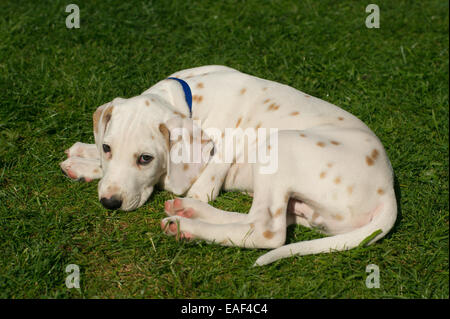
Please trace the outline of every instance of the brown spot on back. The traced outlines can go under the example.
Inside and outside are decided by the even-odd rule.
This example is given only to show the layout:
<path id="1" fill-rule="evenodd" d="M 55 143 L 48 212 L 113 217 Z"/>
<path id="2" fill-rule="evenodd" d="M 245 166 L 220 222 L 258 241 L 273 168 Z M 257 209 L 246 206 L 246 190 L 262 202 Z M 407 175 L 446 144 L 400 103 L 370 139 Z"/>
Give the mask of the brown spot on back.
<path id="1" fill-rule="evenodd" d="M 337 118 L 341 121 L 345 119 L 343 117 L 339 117 Z"/>
<path id="2" fill-rule="evenodd" d="M 368 166 L 372 166 L 374 163 L 374 161 L 371 157 L 367 156 L 366 157 L 366 162 Z"/>
<path id="3" fill-rule="evenodd" d="M 306 138 L 307 136 L 305 134 L 301 133 L 300 132 L 300 136 Z"/>
<path id="4" fill-rule="evenodd" d="M 267 90 L 267 87 L 263 87 L 262 90 L 265 91 Z"/>
<path id="5" fill-rule="evenodd" d="M 150 103 L 147 99 L 145 102 L 146 106 L 150 106 Z"/>
<path id="6" fill-rule="evenodd" d="M 333 218 L 334 219 L 338 221 L 342 221 L 343 220 L 343 216 L 339 214 L 334 215 L 332 216 Z"/>
<path id="7" fill-rule="evenodd" d="M 242 118 L 240 117 L 237 122 L 236 124 L 236 128 L 239 126 L 242 120 Z"/>
<path id="8" fill-rule="evenodd" d="M 261 127 L 261 123 L 259 122 L 255 128 L 255 130 L 257 130 Z"/>
<path id="9" fill-rule="evenodd" d="M 340 142 L 334 141 L 335 140 L 331 141 L 331 144 L 336 145 L 340 145 Z"/>
<path id="10" fill-rule="evenodd" d="M 298 112 L 294 112 L 290 113 L 291 116 L 295 116 L 301 114 Z"/>
<path id="11" fill-rule="evenodd" d="M 97 169 L 97 168 L 93 170 L 93 173 L 99 173 L 100 172 L 99 169 Z"/>
<path id="12" fill-rule="evenodd" d="M 271 99 L 267 99 L 263 101 L 264 104 L 268 103 L 270 100 Z"/>
<path id="13" fill-rule="evenodd" d="M 375 160 L 376 160 L 379 154 L 378 150 L 376 149 L 374 149 L 371 154 L 372 159 Z"/>
<path id="14" fill-rule="evenodd" d="M 204 88 L 204 84 L 201 82 L 199 82 L 196 87 L 200 89 L 203 88 Z"/>
<path id="15" fill-rule="evenodd" d="M 185 171 L 189 169 L 189 165 L 185 163 L 183 166 L 183 170 L 185 170 Z"/>
<path id="16" fill-rule="evenodd" d="M 268 108 L 268 110 L 277 110 L 279 107 L 280 106 L 274 103 L 272 103 Z"/>
<path id="17" fill-rule="evenodd" d="M 341 178 L 340 177 L 336 177 L 334 181 L 335 184 L 339 184 L 341 182 Z"/>
<path id="18" fill-rule="evenodd" d="M 377 192 L 379 195 L 383 195 L 384 194 L 384 190 L 380 188 L 378 188 Z"/>
<path id="19" fill-rule="evenodd" d="M 212 176 L 211 179 L 211 181 L 214 181 L 215 180 L 215 176 Z"/>
<path id="20" fill-rule="evenodd" d="M 327 167 L 331 168 L 333 165 L 333 163 L 327 163 Z"/>
<path id="21" fill-rule="evenodd" d="M 241 95 L 245 94 L 246 90 L 246 88 L 242 88 L 244 89 L 241 89 L 240 93 Z"/>
<path id="22" fill-rule="evenodd" d="M 326 172 L 321 172 L 320 174 L 320 178 L 325 178 L 326 174 Z"/>
<path id="23" fill-rule="evenodd" d="M 325 143 L 323 142 L 317 142 L 317 144 L 316 145 L 320 147 L 324 147 L 325 145 Z"/>
<path id="24" fill-rule="evenodd" d="M 203 96 L 199 95 L 194 95 L 193 98 L 194 101 L 198 103 L 201 103 L 203 99 Z"/>
<path id="25" fill-rule="evenodd" d="M 269 239 L 273 238 L 274 234 L 274 233 L 268 230 L 266 230 L 263 234 L 263 236 L 268 239 Z"/>

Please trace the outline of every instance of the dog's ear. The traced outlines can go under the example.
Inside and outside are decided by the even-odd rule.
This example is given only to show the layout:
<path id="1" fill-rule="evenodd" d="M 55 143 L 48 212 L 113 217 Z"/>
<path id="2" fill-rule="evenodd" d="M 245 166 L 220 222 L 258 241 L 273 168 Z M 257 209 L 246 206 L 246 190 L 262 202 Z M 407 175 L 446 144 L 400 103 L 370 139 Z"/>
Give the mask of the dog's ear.
<path id="1" fill-rule="evenodd" d="M 100 106 L 99 106 L 93 114 L 93 128 L 95 140 L 96 144 L 98 145 L 102 139 L 103 135 L 106 130 L 108 124 L 111 119 L 112 113 L 114 107 L 111 102 L 109 102 Z"/>
<path id="2" fill-rule="evenodd" d="M 169 151 L 167 165 L 167 173 L 165 181 L 165 188 L 170 191 L 178 195 L 183 195 L 192 185 L 201 173 L 213 154 L 214 150 L 214 142 L 189 118 L 176 117 L 171 119 L 163 125 L 169 132 Z"/>

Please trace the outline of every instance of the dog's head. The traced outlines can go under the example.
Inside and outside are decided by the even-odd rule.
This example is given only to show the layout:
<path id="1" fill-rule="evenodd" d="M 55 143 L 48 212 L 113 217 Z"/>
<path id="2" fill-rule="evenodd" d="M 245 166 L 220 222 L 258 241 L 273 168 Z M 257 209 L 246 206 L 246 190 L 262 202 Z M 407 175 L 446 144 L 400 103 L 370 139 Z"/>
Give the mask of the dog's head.
<path id="1" fill-rule="evenodd" d="M 192 123 L 191 119 L 183 119 L 174 112 L 167 112 L 167 106 L 156 97 L 151 99 L 143 96 L 127 99 L 118 98 L 97 108 L 93 116 L 95 142 L 99 151 L 103 176 L 98 185 L 99 199 L 105 208 L 112 209 L 133 210 L 143 205 L 148 199 L 157 183 L 162 182 L 167 190 L 171 190 L 178 194 L 184 193 L 190 186 L 195 174 L 199 172 L 206 162 L 194 163 L 186 163 L 172 162 L 170 158 L 170 150 L 173 145 L 179 145 L 182 140 L 173 134 L 172 142 L 170 130 L 182 127 L 187 128 L 192 133 Z M 203 143 L 203 149 L 207 146 L 211 149 L 211 144 Z"/>

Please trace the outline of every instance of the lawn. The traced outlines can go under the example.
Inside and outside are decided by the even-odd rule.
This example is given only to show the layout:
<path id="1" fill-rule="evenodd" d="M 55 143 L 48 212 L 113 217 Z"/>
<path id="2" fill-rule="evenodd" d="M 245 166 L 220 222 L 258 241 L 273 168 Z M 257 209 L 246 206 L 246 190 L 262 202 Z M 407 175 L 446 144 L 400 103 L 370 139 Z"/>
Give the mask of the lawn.
<path id="1" fill-rule="evenodd" d="M 380 11 L 380 28 L 367 29 L 365 8 L 371 1 L 212 1 L 75 1 L 80 9 L 80 29 L 69 29 L 65 26 L 67 1 L 4 1 L 0 5 L 0 298 L 449 298 L 449 164 L 448 115 L 449 10 L 447 1 L 377 1 Z M 223 64 L 263 78 L 284 83 L 340 106 L 363 120 L 382 140 L 395 171 L 399 211 L 397 223 L 389 235 L 374 245 L 345 252 L 288 258 L 263 267 L 252 267 L 255 260 L 266 251 L 211 245 L 199 241 L 179 242 L 162 234 L 159 221 L 164 217 L 164 201 L 174 196 L 166 191 L 156 191 L 144 206 L 134 212 L 106 211 L 97 200 L 97 182 L 88 183 L 74 182 L 63 176 L 58 165 L 65 157 L 63 151 L 77 141 L 93 142 L 92 115 L 96 107 L 118 96 L 129 97 L 137 95 L 174 71 L 207 64 Z M 212 204 L 222 209 L 249 212 L 251 197 L 235 192 L 221 194 Z M 319 237 L 318 233 L 299 226 L 290 226 L 288 234 L 288 243 Z M 65 267 L 73 263 L 80 267 L 80 289 L 67 289 Z M 366 288 L 368 264 L 378 265 L 380 272 L 380 288 Z"/>

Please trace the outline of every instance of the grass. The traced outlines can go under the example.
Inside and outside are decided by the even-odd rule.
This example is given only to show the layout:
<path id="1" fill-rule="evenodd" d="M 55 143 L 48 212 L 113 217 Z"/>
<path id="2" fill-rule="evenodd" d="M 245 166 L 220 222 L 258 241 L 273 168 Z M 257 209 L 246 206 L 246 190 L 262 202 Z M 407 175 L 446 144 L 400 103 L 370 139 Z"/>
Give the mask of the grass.
<path id="1" fill-rule="evenodd" d="M 448 1 L 377 1 L 381 16 L 380 29 L 366 29 L 365 3 L 360 1 L 190 1 L 78 1 L 81 13 L 81 28 L 68 30 L 65 26 L 67 1 L 1 1 L 0 6 L 0 194 L 0 298 L 449 298 L 449 293 L 448 110 Z M 72 182 L 61 174 L 58 163 L 66 157 L 63 151 L 77 141 L 93 142 L 91 116 L 97 106 L 118 96 L 131 98 L 174 71 L 207 64 L 224 64 L 257 76 L 281 82 L 336 104 L 358 116 L 380 137 L 388 153 L 396 175 L 400 214 L 393 231 L 381 241 L 372 246 L 339 253 L 287 258 L 265 267 L 251 268 L 252 264 L 264 251 L 209 245 L 203 242 L 179 242 L 162 234 L 159 224 L 162 217 L 164 201 L 174 196 L 160 190 L 141 208 L 133 212 L 108 212 L 98 203 L 96 184 Z M 213 205 L 223 209 L 248 212 L 252 198 L 238 193 L 222 193 Z M 66 266 L 73 263 L 81 267 L 81 289 L 65 288 Z M 316 232 L 298 226 L 289 228 L 288 243 L 317 237 Z M 366 289 L 367 264 L 379 265 L 381 288 Z"/>

